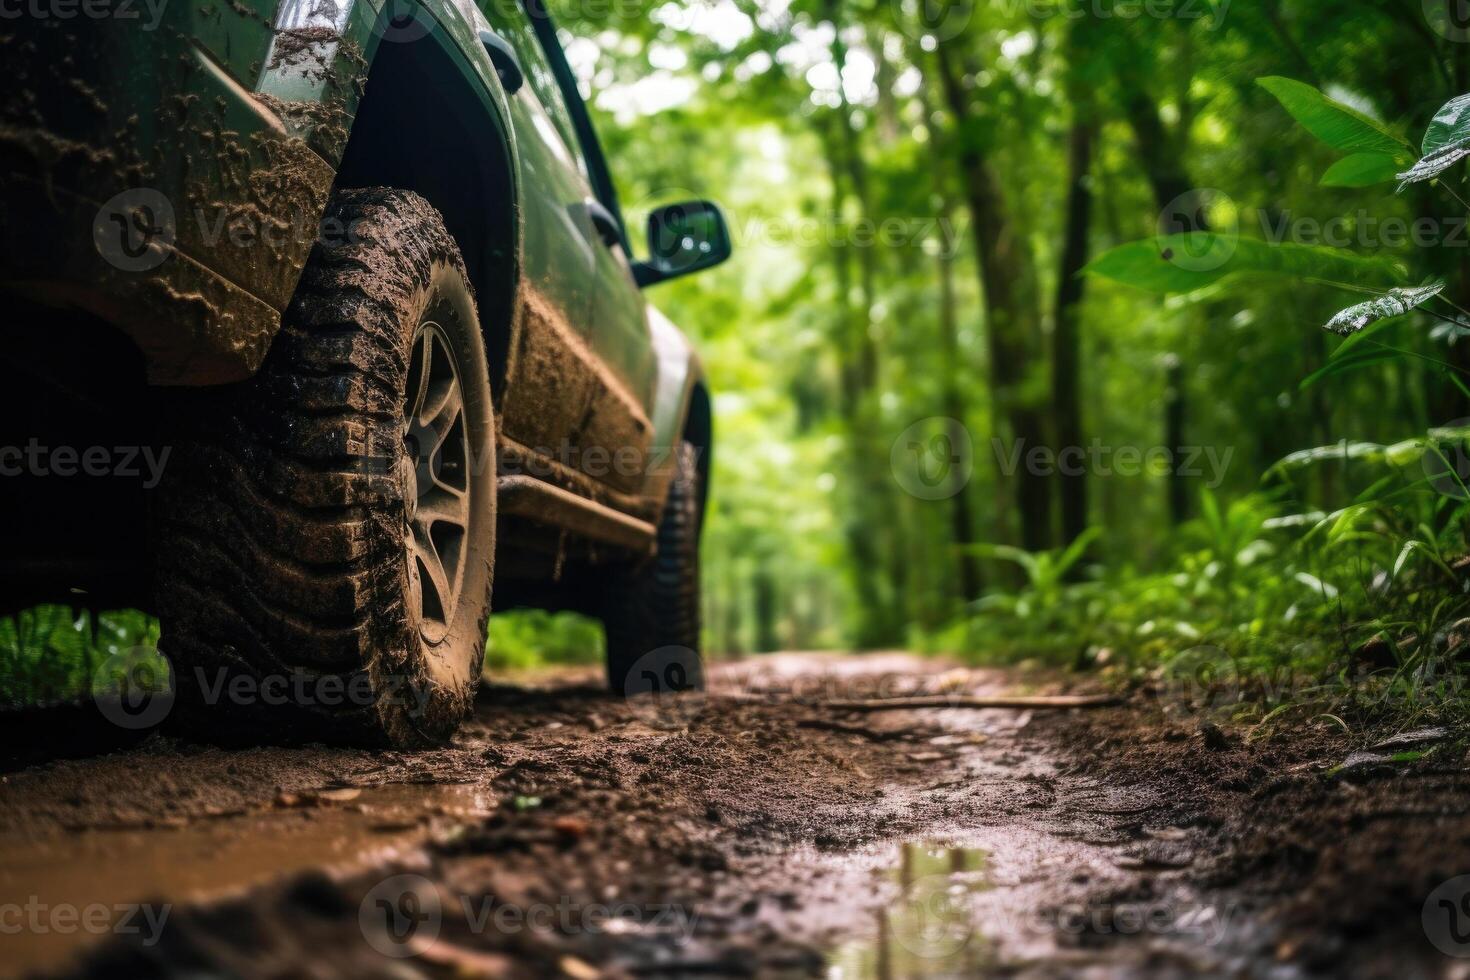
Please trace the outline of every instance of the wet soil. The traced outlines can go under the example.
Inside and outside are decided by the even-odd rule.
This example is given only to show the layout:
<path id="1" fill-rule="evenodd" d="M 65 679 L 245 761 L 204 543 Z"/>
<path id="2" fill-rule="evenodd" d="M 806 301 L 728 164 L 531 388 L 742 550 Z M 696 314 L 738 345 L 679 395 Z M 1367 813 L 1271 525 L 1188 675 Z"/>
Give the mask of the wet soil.
<path id="1" fill-rule="evenodd" d="M 831 700 L 919 693 L 1063 692 L 1069 684 L 1054 678 L 969 670 L 897 654 L 856 657 L 786 654 L 717 667 L 710 697 L 617 701 L 600 692 L 594 673 L 565 672 L 484 688 L 472 720 L 448 747 L 419 753 L 359 752 L 313 746 L 232 750 L 156 737 L 108 755 L 46 763 L 10 773 L 0 783 L 0 971 L 104 975 L 367 976 L 622 976 L 823 975 L 836 977 L 1298 975 L 1470 976 L 1470 940 L 1470 877 L 1470 791 L 1464 745 L 1448 732 L 1421 734 L 1357 756 L 1394 732 L 1348 734 L 1320 727 L 1255 739 L 1141 696 L 1117 707 L 1056 712 L 955 708 L 859 713 L 825 706 Z"/>

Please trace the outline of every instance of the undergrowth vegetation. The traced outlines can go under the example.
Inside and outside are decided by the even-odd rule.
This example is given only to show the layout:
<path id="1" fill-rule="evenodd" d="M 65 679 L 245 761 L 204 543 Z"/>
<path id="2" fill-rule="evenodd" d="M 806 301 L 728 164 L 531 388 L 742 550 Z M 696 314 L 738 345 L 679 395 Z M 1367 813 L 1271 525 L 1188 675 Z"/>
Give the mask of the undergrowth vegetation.
<path id="1" fill-rule="evenodd" d="M 1013 565 L 1025 573 L 1019 589 L 987 595 L 934 644 L 992 657 L 1037 658 L 1091 668 L 1183 705 L 1217 708 L 1250 722 L 1308 718 L 1336 724 L 1429 717 L 1465 720 L 1470 669 L 1470 565 L 1466 535 L 1470 512 L 1468 419 L 1390 444 L 1346 440 L 1290 453 L 1262 474 L 1258 491 L 1229 500 L 1201 492 L 1197 517 L 1178 526 L 1170 557 L 1158 571 L 1085 561 L 1092 532 L 1063 548 L 1031 554 L 1012 547 L 981 546 L 974 552 Z M 1298 246 L 1283 256 L 1255 241 L 1245 249 L 1202 211 L 1182 230 L 1120 247 L 1097 258 L 1087 271 L 1150 291 L 1199 297 L 1201 291 L 1247 287 L 1265 277 L 1285 277 L 1306 287 L 1372 295 L 1334 314 L 1322 327 L 1345 338 L 1299 385 L 1305 391 L 1332 377 L 1410 359 L 1427 365 L 1467 397 L 1464 338 L 1470 337 L 1470 313 L 1444 295 L 1447 281 L 1432 276 L 1414 288 L 1388 281 L 1364 285 L 1367 265 L 1348 281 L 1352 267 L 1330 249 Z M 1454 98 L 1434 115 L 1416 161 L 1408 144 L 1377 122 L 1298 81 L 1270 77 L 1260 81 L 1310 133 L 1348 155 L 1327 171 L 1323 183 L 1347 179 L 1354 187 L 1433 180 L 1470 153 L 1470 95 Z M 1428 261 L 1412 252 L 1377 268 L 1401 281 Z M 1407 344 L 1397 341 L 1395 330 L 1415 333 Z M 1463 203 L 1453 186 L 1441 185 L 1454 202 Z M 1241 252 L 1251 257 L 1248 267 L 1233 262 Z"/>

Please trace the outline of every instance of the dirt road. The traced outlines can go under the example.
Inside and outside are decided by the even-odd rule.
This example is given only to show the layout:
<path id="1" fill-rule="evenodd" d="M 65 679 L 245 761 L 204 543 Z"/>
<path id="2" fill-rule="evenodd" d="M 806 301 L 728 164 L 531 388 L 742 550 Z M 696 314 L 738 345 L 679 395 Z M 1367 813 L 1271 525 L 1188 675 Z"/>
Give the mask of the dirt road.
<path id="1" fill-rule="evenodd" d="M 1350 756 L 1390 734 L 1315 734 L 1250 741 L 1157 699 L 1137 696 L 1119 708 L 1046 712 L 957 708 L 872 712 L 833 710 L 826 701 L 898 694 L 1029 690 L 1030 679 L 897 655 L 851 657 L 787 654 L 718 667 L 709 698 L 617 701 L 598 692 L 593 676 L 565 674 L 484 690 L 474 718 L 449 747 L 423 753 L 373 753 L 314 747 L 231 750 L 155 738 L 117 753 L 14 770 L 0 784 L 0 971 L 105 975 L 376 976 L 824 975 L 846 977 L 928 977 L 1089 971 L 1098 975 L 1333 975 L 1470 976 L 1470 876 L 1470 804 L 1464 745 L 1442 732 L 1414 733 L 1362 758 Z"/>

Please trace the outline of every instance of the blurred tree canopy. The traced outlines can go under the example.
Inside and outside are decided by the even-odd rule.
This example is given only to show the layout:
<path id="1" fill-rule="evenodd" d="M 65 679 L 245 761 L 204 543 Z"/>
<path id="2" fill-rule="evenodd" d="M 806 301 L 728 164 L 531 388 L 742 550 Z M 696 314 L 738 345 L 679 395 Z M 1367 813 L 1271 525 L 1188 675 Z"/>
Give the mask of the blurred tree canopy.
<path id="1" fill-rule="evenodd" d="M 1410 316 L 1394 337 L 1407 355 L 1303 385 L 1338 343 L 1318 326 L 1345 303 L 1342 289 L 1299 278 L 1220 283 L 1183 297 L 1154 295 L 1081 271 L 1101 253 L 1126 242 L 1182 229 L 1339 248 L 1344 256 L 1393 255 L 1385 227 L 1428 215 L 1464 238 L 1464 209 L 1431 188 L 1325 186 L 1318 180 L 1339 155 L 1301 128 L 1256 78 L 1282 75 L 1311 85 L 1417 143 L 1420 129 L 1445 100 L 1470 88 L 1470 45 L 1447 9 L 1400 0 L 1331 4 L 1302 0 L 998 0 L 986 4 L 930 0 L 562 0 L 551 5 L 608 153 L 632 229 L 652 205 L 701 196 L 722 202 L 733 226 L 737 257 L 721 269 L 660 288 L 651 298 L 698 339 L 716 397 L 715 478 L 705 566 L 709 647 L 721 652 L 847 644 L 972 643 L 971 615 L 1025 585 L 1025 571 L 994 547 L 1051 557 L 1067 581 L 1165 572 L 1226 521 L 1228 502 L 1266 499 L 1261 519 L 1350 503 L 1379 477 L 1338 462 L 1284 476 L 1275 463 L 1296 450 L 1354 440 L 1390 443 L 1470 413 L 1443 359 L 1461 365 L 1466 350 Z M 1462 243 L 1436 250 L 1417 271 L 1446 276 L 1456 297 L 1470 290 Z M 1063 562 L 1061 550 L 1095 528 Z"/>

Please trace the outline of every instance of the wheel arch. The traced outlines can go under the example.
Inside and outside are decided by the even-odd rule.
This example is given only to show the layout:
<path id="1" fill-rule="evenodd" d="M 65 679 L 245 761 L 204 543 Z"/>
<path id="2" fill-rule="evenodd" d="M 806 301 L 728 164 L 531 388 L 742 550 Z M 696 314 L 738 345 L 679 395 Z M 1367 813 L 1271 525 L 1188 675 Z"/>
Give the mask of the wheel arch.
<path id="1" fill-rule="evenodd" d="M 711 397 L 707 383 L 701 372 L 696 374 L 690 392 L 683 430 L 684 439 L 692 444 L 696 450 L 697 466 L 699 477 L 699 509 L 702 516 L 706 507 L 710 483 L 714 435 Z"/>
<path id="2" fill-rule="evenodd" d="M 711 405 L 701 363 L 688 338 L 656 307 L 650 304 L 647 308 L 650 336 L 658 370 L 650 415 L 653 426 L 650 466 L 642 494 L 661 507 L 673 475 L 672 467 L 668 465 L 682 440 L 688 440 L 696 446 L 701 476 L 707 477 L 713 436 Z"/>
<path id="3" fill-rule="evenodd" d="M 411 43 L 380 42 L 373 54 L 364 93 L 356 112 L 334 189 L 385 186 L 418 193 L 438 210 L 462 254 L 475 296 L 489 361 L 491 386 L 497 410 L 503 400 L 518 323 L 521 240 L 518 169 L 512 133 L 502 105 L 503 93 L 489 91 L 453 41 L 440 28 Z"/>

